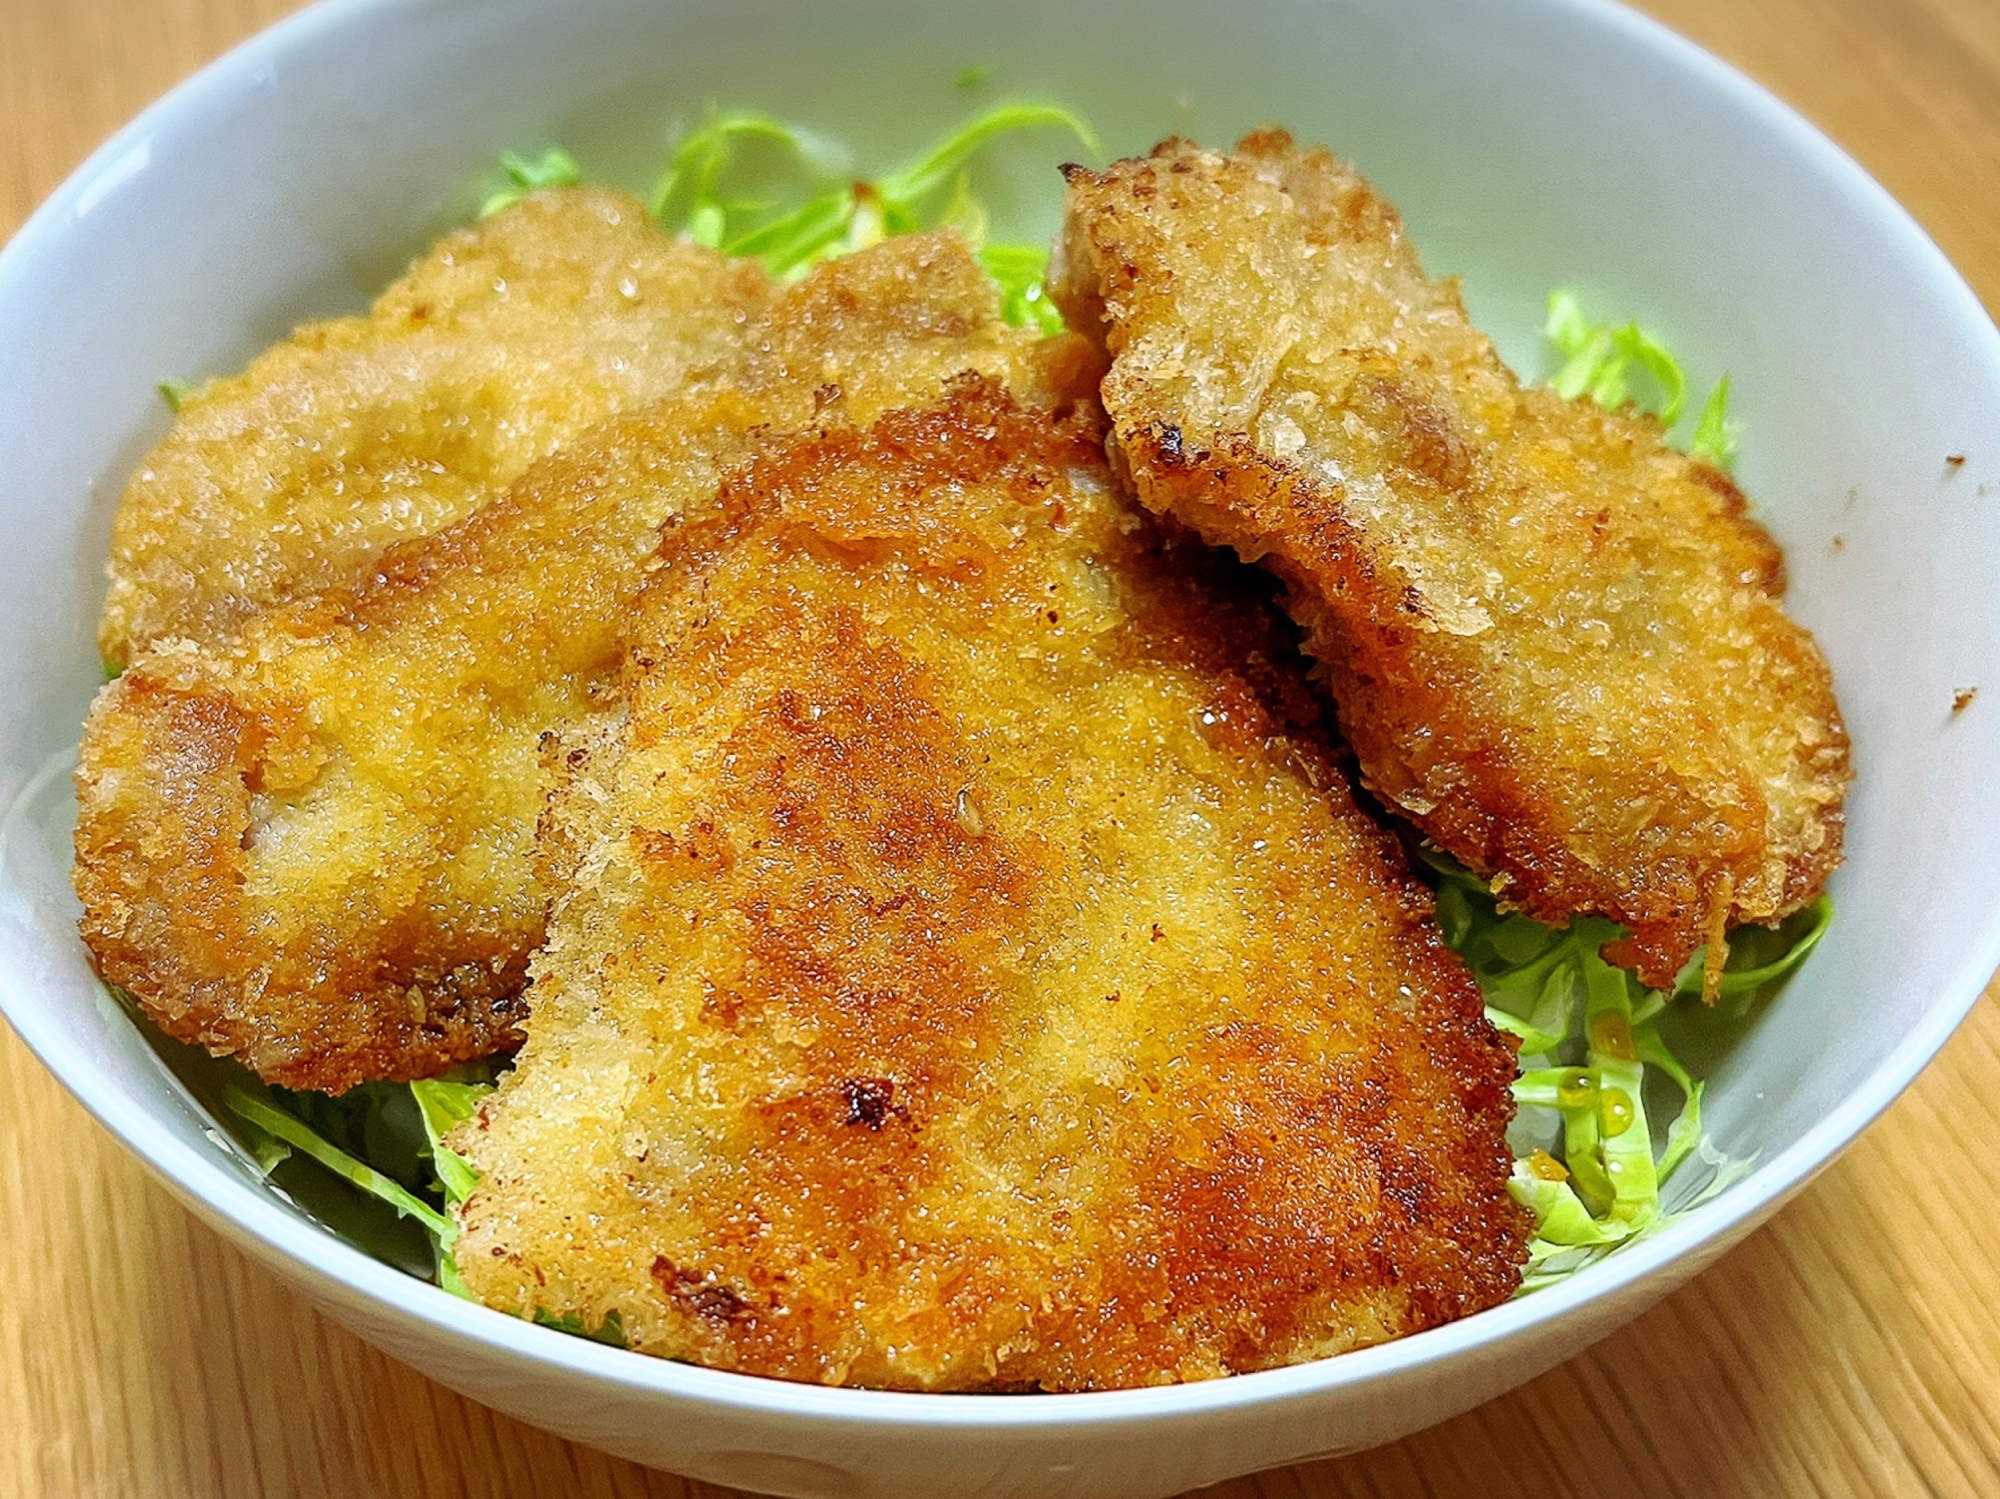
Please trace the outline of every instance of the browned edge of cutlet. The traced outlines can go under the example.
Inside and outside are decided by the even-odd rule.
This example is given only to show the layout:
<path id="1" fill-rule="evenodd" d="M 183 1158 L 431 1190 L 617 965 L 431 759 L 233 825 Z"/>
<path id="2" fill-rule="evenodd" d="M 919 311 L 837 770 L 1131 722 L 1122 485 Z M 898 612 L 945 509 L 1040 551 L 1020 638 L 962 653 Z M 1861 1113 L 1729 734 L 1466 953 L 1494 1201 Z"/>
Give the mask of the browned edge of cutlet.
<path id="1" fill-rule="evenodd" d="M 1223 431 L 1194 438 L 1172 419 L 1113 409 L 1112 463 L 1149 509 L 1180 518 L 1208 539 L 1268 568 L 1287 583 L 1287 607 L 1306 630 L 1368 784 L 1444 849 L 1495 883 L 1504 904 L 1558 926 L 1580 912 L 1599 912 L 1628 927 L 1632 936 L 1606 950 L 1655 987 L 1670 986 L 1692 952 L 1706 941 L 1718 949 L 1732 920 L 1775 922 L 1813 900 L 1840 861 L 1844 816 L 1838 799 L 1817 812 L 1818 842 L 1785 858 L 1782 900 L 1751 911 L 1739 898 L 1769 857 L 1760 831 L 1737 827 L 1723 809 L 1713 809 L 1715 837 L 1680 841 L 1645 860 L 1593 865 L 1565 840 L 1554 800 L 1543 793 L 1534 762 L 1504 729 L 1479 716 L 1480 673 L 1427 646 L 1422 602 L 1345 512 L 1340 495 L 1297 466 L 1260 450 L 1245 433 Z M 1103 170 L 1066 166 L 1073 208 L 1051 284 L 1070 324 L 1121 354 L 1126 333 L 1106 306 L 1173 294 L 1171 285 L 1146 285 L 1149 268 L 1098 238 L 1083 203 L 1109 200 L 1137 218 L 1173 198 L 1175 180 L 1215 170 L 1217 160 L 1185 140 L 1169 137 L 1147 157 L 1122 160 Z M 1714 495 L 1716 531 L 1727 543 L 1727 567 L 1772 606 L 1760 645 L 1785 667 L 1786 689 L 1813 700 L 1844 786 L 1847 742 L 1825 662 L 1808 634 L 1778 611 L 1785 584 L 1781 553 L 1731 478 L 1699 460 L 1683 459 L 1686 477 Z M 1296 200 L 1308 237 L 1353 239 L 1407 257 L 1395 208 L 1323 149 L 1300 153 L 1287 132 L 1269 127 L 1246 136 L 1219 170 L 1254 173 Z M 1402 462 L 1447 490 L 1465 484 L 1470 462 L 1445 413 L 1380 377 L 1375 392 L 1398 427 Z M 1424 779 L 1408 756 L 1442 743 L 1457 746 L 1454 793 L 1417 812 L 1398 796 Z M 1625 764 L 1632 801 L 1684 802 L 1686 794 L 1664 766 Z M 1656 421 L 1628 412 L 1593 414 L 1593 419 L 1650 449 L 1665 449 Z M 1544 390 L 1524 391 L 1505 374 L 1521 402 L 1554 401 Z M 1454 287 L 1446 299 L 1463 316 Z"/>

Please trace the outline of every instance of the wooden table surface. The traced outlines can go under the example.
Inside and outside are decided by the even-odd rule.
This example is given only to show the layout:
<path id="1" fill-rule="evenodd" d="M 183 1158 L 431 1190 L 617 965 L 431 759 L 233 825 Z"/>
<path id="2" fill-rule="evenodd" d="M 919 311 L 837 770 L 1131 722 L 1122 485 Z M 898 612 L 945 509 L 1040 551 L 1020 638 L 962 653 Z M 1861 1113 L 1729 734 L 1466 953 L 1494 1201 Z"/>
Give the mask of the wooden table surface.
<path id="1" fill-rule="evenodd" d="M 1513 1395 L 1391 1448 L 1221 1485 L 1213 1495 L 1536 1495 L 2000 1495 L 2000 1044 L 2000 1004 L 1991 990 L 1935 1064 L 1856 1148 L 1762 1232 L 1635 1325 Z M 3 1026 L 0 1033 L 0 1496 L 203 1499 L 207 1496 L 661 1496 L 724 1492 L 629 1465 L 499 1416 L 425 1380 L 320 1317 L 183 1211 L 72 1102 Z M 1915 213 L 1987 302 L 2000 311 L 2000 0 L 1649 0 L 1655 14 L 1757 77 L 1829 131 Z M 98 142 L 183 75 L 288 10 L 295 0 L 0 0 L 0 236 L 10 232 Z"/>

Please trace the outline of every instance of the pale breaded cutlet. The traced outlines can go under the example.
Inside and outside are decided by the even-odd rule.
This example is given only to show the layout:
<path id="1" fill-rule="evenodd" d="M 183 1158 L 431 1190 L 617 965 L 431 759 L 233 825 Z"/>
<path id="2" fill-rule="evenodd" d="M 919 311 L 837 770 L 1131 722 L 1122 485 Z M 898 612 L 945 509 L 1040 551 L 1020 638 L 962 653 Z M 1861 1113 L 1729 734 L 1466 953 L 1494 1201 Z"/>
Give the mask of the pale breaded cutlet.
<path id="1" fill-rule="evenodd" d="M 816 270 L 745 331 L 726 375 L 601 426 L 531 469 L 500 498 L 436 535 L 392 548 L 361 585 L 258 614 L 221 644 L 170 641 L 143 655 L 102 692 L 87 721 L 79 765 L 75 884 L 84 906 L 81 930 L 103 977 L 128 989 L 166 1033 L 238 1057 L 269 1081 L 335 1093 L 363 1079 L 420 1077 L 514 1043 L 528 953 L 540 942 L 545 903 L 528 858 L 544 791 L 537 740 L 615 700 L 622 634 L 664 520 L 711 499 L 719 469 L 765 436 L 843 411 L 864 422 L 885 405 L 930 400 L 967 369 L 998 378 L 1030 405 L 1087 400 L 1101 367 L 1082 339 L 1043 339 L 1000 323 L 996 290 L 963 244 L 949 233 L 897 239 Z"/>
<path id="2" fill-rule="evenodd" d="M 443 530 L 589 426 L 673 393 L 691 378 L 724 368 L 775 292 L 759 264 L 725 258 L 660 231 L 636 198 L 602 188 L 540 192 L 438 242 L 363 315 L 305 325 L 232 377 L 214 380 L 187 397 L 176 423 L 129 481 L 116 514 L 99 650 L 114 667 L 160 638 L 226 639 L 247 616 L 272 604 L 359 581 L 389 544 Z"/>
<path id="3" fill-rule="evenodd" d="M 1727 924 L 1776 921 L 1814 898 L 1839 859 L 1848 746 L 1826 665 L 1810 635 L 1783 613 L 1781 555 L 1727 475 L 1667 447 L 1657 421 L 1520 385 L 1467 317 L 1454 282 L 1427 279 L 1392 207 L 1324 150 L 1300 152 L 1283 132 L 1263 131 L 1225 157 L 1177 140 L 1100 172 L 1073 168 L 1052 291 L 1074 328 L 1100 339 L 1115 358 L 1103 388 L 1115 455 L 1143 502 L 1276 571 L 1331 689 L 1367 785 L 1443 848 L 1491 880 L 1505 903 L 1551 923 L 1595 911 L 1632 930 L 1613 955 L 1665 986 L 1704 940 L 1717 958 Z"/>
<path id="4" fill-rule="evenodd" d="M 1494 1030 L 1392 836 L 1356 807 L 1274 614 L 1211 587 L 1209 553 L 1177 544 L 1114 491 L 1095 418 L 1056 422 L 970 380 L 941 405 L 774 443 L 727 478 L 718 504 L 666 530 L 662 567 L 648 580 L 624 676 L 625 712 L 566 742 L 539 852 L 553 900 L 548 942 L 531 963 L 526 1045 L 497 1092 L 448 1140 L 482 1175 L 463 1209 L 455 1262 L 474 1295 L 496 1309 L 617 1323 L 632 1348 L 725 1369 L 806 1381 L 918 1390 L 1103 1390 L 1297 1363 L 1398 1336 L 1496 1304 L 1516 1289 L 1531 1219 L 1506 1193 L 1514 1043 Z"/>

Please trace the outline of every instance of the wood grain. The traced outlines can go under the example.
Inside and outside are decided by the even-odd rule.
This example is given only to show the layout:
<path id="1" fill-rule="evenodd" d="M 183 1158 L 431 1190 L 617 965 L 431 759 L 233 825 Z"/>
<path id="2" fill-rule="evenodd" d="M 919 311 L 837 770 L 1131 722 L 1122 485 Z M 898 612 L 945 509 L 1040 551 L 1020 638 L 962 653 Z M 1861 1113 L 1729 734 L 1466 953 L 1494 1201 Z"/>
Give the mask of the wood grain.
<path id="1" fill-rule="evenodd" d="M 1668 1496 L 2000 1494 L 2000 1130 L 2000 1005 L 1991 991 L 1936 1064 L 1864 1140 L 1770 1226 L 1636 1325 L 1511 1396 L 1389 1449 L 1221 1485 L 1214 1496 Z M 582 1449 L 487 1411 L 401 1367 L 318 1316 L 186 1214 L 83 1115 L 10 1033 L 0 1033 L 0 1399 L 0 1495 L 142 1499 L 387 1496 L 566 1499 L 724 1494 Z M 1988 0 L 1652 0 L 1654 13 L 1775 89 L 1844 144 L 1916 214 L 1992 307 L 2000 306 L 2000 4 Z M 94 145 L 173 82 L 293 6 L 286 0 L 0 0 L 0 232 L 9 232 Z"/>

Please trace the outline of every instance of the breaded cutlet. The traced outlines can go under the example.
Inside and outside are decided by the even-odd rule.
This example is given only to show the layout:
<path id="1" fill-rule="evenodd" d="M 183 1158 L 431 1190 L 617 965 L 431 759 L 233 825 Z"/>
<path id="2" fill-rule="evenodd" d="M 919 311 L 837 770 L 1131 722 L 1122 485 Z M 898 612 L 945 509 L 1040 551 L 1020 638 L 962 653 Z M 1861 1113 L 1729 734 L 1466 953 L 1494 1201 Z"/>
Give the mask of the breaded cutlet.
<path id="1" fill-rule="evenodd" d="M 1520 385 L 1466 315 L 1455 283 L 1426 277 L 1391 205 L 1324 150 L 1302 151 L 1271 129 L 1222 156 L 1178 140 L 1099 172 L 1074 167 L 1052 289 L 1072 327 L 1100 339 L 1114 359 L 1103 390 L 1116 460 L 1144 503 L 1277 572 L 1330 688 L 1367 785 L 1444 849 L 1488 878 L 1504 903 L 1552 924 L 1589 911 L 1625 924 L 1632 936 L 1611 954 L 1664 987 L 1703 942 L 1718 961 L 1727 925 L 1775 922 L 1814 898 L 1839 859 L 1848 744 L 1825 662 L 1810 635 L 1783 613 L 1781 555 L 1727 475 L 1668 447 L 1657 421 Z"/>
<path id="2" fill-rule="evenodd" d="M 528 856 L 545 789 L 536 743 L 614 699 L 622 635 L 664 519 L 708 502 L 720 466 L 776 431 L 844 413 L 864 422 L 885 405 L 930 399 L 966 369 L 997 377 L 1032 405 L 1087 399 L 1099 369 L 1081 339 L 1040 339 L 1000 323 L 995 287 L 953 234 L 900 238 L 818 269 L 742 333 L 731 374 L 607 423 L 531 469 L 502 496 L 441 533 L 391 549 L 361 585 L 262 613 L 221 644 L 171 641 L 137 658 L 94 704 L 81 747 L 75 884 L 84 906 L 81 929 L 103 977 L 126 988 L 166 1033 L 238 1057 L 269 1081 L 334 1093 L 366 1079 L 419 1077 L 514 1044 L 527 957 L 541 939 L 544 901 Z"/>
<path id="3" fill-rule="evenodd" d="M 839 424 L 765 448 L 726 479 L 717 505 L 668 528 L 624 669 L 625 712 L 567 740 L 539 851 L 553 903 L 517 1065 L 449 1141 L 482 1175 L 462 1210 L 455 1260 L 472 1294 L 497 1309 L 617 1325 L 632 1348 L 713 1367 L 804 1381 L 919 1390 L 1088 1390 L 1196 1379 L 1293 1363 L 1392 1338 L 1496 1304 L 1516 1289 L 1531 1219 L 1506 1193 L 1514 1043 L 1496 1032 L 1392 836 L 1357 808 L 1278 620 L 1261 601 L 1221 593 L 1199 544 L 1175 543 L 1113 491 L 1095 418 L 1056 422 L 974 379 L 933 409 L 891 411 L 866 430 Z"/>
<path id="4" fill-rule="evenodd" d="M 693 377 L 716 372 L 734 357 L 745 328 L 765 312 L 775 290 L 760 266 L 678 240 L 657 228 L 636 198 L 609 189 L 579 188 L 540 192 L 438 242 L 377 300 L 369 314 L 304 325 L 237 375 L 209 382 L 187 396 L 172 430 L 140 464 L 116 511 L 99 650 L 115 668 L 155 641 L 178 636 L 217 643 L 261 608 L 361 580 L 390 544 L 432 533 L 456 522 L 587 427 L 670 394 Z"/>

